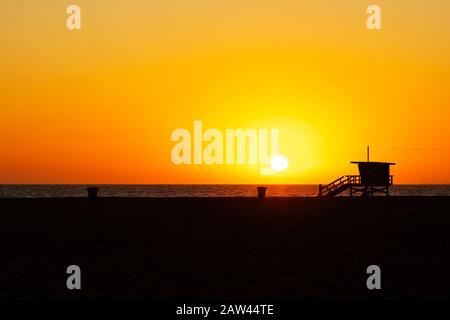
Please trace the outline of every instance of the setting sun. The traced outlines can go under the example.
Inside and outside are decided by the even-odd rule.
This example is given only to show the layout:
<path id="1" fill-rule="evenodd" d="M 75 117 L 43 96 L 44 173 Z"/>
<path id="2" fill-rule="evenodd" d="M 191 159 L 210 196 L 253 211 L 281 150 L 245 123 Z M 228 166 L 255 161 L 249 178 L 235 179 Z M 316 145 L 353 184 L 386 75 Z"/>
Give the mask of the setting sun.
<path id="1" fill-rule="evenodd" d="M 288 166 L 288 161 L 286 157 L 278 155 L 271 158 L 271 162 L 270 163 L 271 169 L 277 172 L 280 172 L 286 170 Z"/>

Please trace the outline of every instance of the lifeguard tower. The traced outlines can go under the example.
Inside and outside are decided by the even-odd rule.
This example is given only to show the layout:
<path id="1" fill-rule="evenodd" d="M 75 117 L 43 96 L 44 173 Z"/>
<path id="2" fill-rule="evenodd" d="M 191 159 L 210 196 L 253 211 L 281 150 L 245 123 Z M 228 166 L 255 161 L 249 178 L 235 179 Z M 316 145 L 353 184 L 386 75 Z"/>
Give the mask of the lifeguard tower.
<path id="1" fill-rule="evenodd" d="M 382 162 L 370 162 L 369 155 L 369 146 L 367 152 L 367 161 L 365 162 L 358 161 L 350 162 L 358 165 L 359 175 L 349 175 L 343 176 L 326 185 L 319 185 L 319 196 L 330 197 L 335 196 L 349 189 L 350 191 L 350 196 L 354 196 L 358 195 L 365 196 L 372 196 L 376 193 L 386 194 L 384 195 L 389 196 L 389 188 L 393 183 L 393 177 L 390 173 L 390 166 L 396 163 Z"/>

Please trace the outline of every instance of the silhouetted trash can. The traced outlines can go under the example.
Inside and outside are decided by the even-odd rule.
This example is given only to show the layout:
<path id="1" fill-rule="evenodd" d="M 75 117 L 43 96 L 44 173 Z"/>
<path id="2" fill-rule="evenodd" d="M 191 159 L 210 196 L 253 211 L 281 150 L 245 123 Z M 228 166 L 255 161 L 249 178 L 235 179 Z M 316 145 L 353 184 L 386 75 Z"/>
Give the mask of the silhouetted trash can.
<path id="1" fill-rule="evenodd" d="M 96 199 L 98 194 L 98 189 L 100 188 L 96 187 L 89 187 L 88 189 L 87 187 L 88 194 L 88 198 L 91 199 Z"/>
<path id="2" fill-rule="evenodd" d="M 257 187 L 258 197 L 259 198 L 265 198 L 267 187 Z"/>

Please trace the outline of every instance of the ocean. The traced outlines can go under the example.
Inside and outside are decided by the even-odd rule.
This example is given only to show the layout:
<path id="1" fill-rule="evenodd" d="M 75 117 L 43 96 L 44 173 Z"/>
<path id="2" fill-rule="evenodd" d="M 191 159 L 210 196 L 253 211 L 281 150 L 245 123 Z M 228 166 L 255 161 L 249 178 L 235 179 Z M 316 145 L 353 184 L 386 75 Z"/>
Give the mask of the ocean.
<path id="1" fill-rule="evenodd" d="M 256 185 L 96 185 L 99 189 L 99 196 L 102 197 L 252 197 L 256 196 Z M 86 188 L 93 185 L 0 185 L 0 198 L 54 198 L 77 197 L 86 197 L 87 193 Z M 390 195 L 395 196 L 450 196 L 450 185 L 393 185 L 390 190 Z M 269 185 L 267 191 L 267 197 L 306 197 L 317 196 L 318 190 L 318 185 Z M 345 191 L 342 195 L 348 195 Z"/>

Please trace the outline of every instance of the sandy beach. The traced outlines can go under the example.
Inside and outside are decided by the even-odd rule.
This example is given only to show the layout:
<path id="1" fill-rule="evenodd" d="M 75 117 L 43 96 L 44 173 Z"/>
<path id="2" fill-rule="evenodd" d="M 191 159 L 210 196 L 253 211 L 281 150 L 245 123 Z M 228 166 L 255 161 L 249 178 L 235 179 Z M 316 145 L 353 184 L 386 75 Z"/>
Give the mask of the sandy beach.
<path id="1" fill-rule="evenodd" d="M 1 220 L 0 225 L 0 297 L 11 299 L 96 299 L 100 298 L 129 299 L 249 299 L 365 299 L 450 298 L 448 287 L 450 280 L 450 197 L 403 197 L 347 198 L 323 198 L 166 198 L 100 198 L 96 200 L 70 198 L 64 199 L 0 199 Z M 66 267 L 73 264 L 80 265 L 82 272 L 82 290 L 75 292 L 66 289 Z M 373 264 L 380 265 L 382 274 L 382 290 L 370 291 L 366 288 L 366 267 Z"/>

